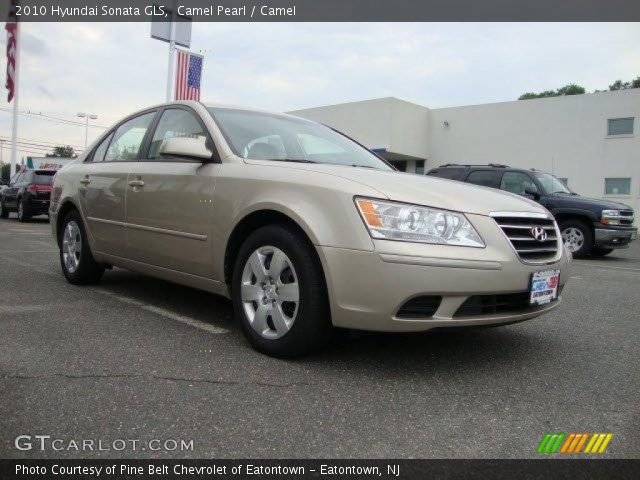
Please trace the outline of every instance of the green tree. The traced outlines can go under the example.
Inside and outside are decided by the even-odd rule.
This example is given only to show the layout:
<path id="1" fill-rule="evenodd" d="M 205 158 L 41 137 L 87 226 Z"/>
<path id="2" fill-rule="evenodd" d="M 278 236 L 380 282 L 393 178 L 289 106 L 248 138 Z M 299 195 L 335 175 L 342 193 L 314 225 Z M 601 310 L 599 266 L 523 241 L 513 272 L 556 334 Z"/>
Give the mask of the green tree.
<path id="1" fill-rule="evenodd" d="M 555 90 L 549 90 L 543 91 L 538 93 L 528 92 L 522 95 L 517 99 L 521 100 L 526 100 L 530 99 L 552 97 L 570 95 L 585 94 L 585 89 L 581 86 L 573 83 L 562 87 Z"/>
<path id="2" fill-rule="evenodd" d="M 73 147 L 68 145 L 64 146 L 57 146 L 53 148 L 52 153 L 46 154 L 46 157 L 54 157 L 71 158 L 75 158 L 78 156 L 75 152 Z"/>
<path id="3" fill-rule="evenodd" d="M 2 163 L 1 167 L 1 171 L 0 178 L 7 181 L 9 180 L 10 172 L 10 164 L 8 163 Z"/>
<path id="4" fill-rule="evenodd" d="M 640 88 L 640 76 L 630 81 L 624 82 L 621 80 L 616 80 L 613 84 L 609 86 L 609 91 L 614 91 L 630 89 L 635 88 Z"/>

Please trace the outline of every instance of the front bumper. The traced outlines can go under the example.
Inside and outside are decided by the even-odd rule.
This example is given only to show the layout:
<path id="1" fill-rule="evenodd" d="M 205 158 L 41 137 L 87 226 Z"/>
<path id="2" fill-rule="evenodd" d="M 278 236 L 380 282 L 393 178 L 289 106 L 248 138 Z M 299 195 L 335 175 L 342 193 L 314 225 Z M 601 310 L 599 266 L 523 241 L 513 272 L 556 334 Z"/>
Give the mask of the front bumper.
<path id="1" fill-rule="evenodd" d="M 513 323 L 538 316 L 557 307 L 561 299 L 542 306 L 523 308 L 484 314 L 462 315 L 461 308 L 470 297 L 483 296 L 521 296 L 530 289 L 531 276 L 534 272 L 555 269 L 560 269 L 559 293 L 570 276 L 571 253 L 564 247 L 560 260 L 550 263 L 533 265 L 522 262 L 501 232 L 497 231 L 493 219 L 475 217 L 473 222 L 485 240 L 486 249 L 375 240 L 373 251 L 355 250 L 324 246 L 317 247 L 327 281 L 333 324 L 338 327 L 366 330 L 404 332 L 429 330 L 434 328 Z M 442 297 L 433 315 L 412 318 L 398 312 L 409 300 L 425 296 Z"/>
<path id="2" fill-rule="evenodd" d="M 50 205 L 50 197 L 41 197 L 31 194 L 30 194 L 25 197 L 27 209 L 29 214 L 33 215 L 48 214 Z"/>
<path id="3" fill-rule="evenodd" d="M 596 228 L 594 230 L 594 243 L 596 247 L 605 248 L 627 248 L 630 242 L 636 239 L 637 235 L 637 227 L 607 228 Z"/>

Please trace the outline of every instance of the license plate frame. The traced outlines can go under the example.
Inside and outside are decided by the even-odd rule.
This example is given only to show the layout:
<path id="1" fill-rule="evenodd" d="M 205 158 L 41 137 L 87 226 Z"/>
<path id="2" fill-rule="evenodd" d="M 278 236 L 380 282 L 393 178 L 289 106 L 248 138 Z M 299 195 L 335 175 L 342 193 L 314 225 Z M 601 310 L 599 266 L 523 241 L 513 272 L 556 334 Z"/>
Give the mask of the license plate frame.
<path id="1" fill-rule="evenodd" d="M 539 306 L 551 303 L 558 299 L 558 290 L 560 275 L 560 269 L 549 269 L 531 273 L 529 293 L 530 292 L 529 302 L 531 306 Z"/>

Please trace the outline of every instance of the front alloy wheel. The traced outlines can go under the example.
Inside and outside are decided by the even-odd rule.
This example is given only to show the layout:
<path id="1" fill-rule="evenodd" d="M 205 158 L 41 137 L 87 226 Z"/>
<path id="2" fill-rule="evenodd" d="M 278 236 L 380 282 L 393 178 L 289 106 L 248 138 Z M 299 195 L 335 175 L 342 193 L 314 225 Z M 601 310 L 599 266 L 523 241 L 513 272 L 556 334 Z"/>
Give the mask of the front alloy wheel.
<path id="1" fill-rule="evenodd" d="M 287 225 L 269 225 L 260 228 L 248 236 L 238 253 L 232 274 L 231 289 L 234 312 L 248 341 L 258 350 L 273 356 L 290 357 L 310 352 L 323 344 L 331 330 L 330 315 L 326 287 L 321 265 L 313 246 L 298 229 Z"/>
<path id="2" fill-rule="evenodd" d="M 594 247 L 593 235 L 592 230 L 584 221 L 577 219 L 569 219 L 560 223 L 559 227 L 564 245 L 570 250 L 574 258 L 580 258 L 588 256 Z"/>
<path id="3" fill-rule="evenodd" d="M 243 307 L 252 328 L 261 336 L 268 339 L 277 339 L 286 334 L 292 327 L 295 321 L 298 310 L 299 298 L 299 289 L 297 276 L 291 260 L 282 250 L 272 246 L 265 246 L 255 250 L 248 258 L 243 269 L 241 288 Z"/>
<path id="4" fill-rule="evenodd" d="M 572 253 L 578 251 L 583 247 L 585 239 L 584 238 L 584 234 L 578 229 L 574 227 L 570 227 L 562 231 L 562 238 L 564 243 Z"/>

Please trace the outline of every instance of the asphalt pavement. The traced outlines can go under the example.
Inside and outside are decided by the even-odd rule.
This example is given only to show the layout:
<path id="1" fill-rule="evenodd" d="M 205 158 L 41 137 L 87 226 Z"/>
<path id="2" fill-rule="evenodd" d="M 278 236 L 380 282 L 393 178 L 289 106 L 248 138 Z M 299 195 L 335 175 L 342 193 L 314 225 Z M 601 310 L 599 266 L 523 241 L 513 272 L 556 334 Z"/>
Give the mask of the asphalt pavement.
<path id="1" fill-rule="evenodd" d="M 261 355 L 249 348 L 233 318 L 230 302 L 213 295 L 118 269 L 106 273 L 100 286 L 79 287 L 68 284 L 62 275 L 49 225 L 44 219 L 22 224 L 14 220 L 0 220 L 0 458 L 136 458 L 512 458 L 535 457 L 538 444 L 546 432 L 611 432 L 614 436 L 603 458 L 640 458 L 640 242 L 605 259 L 576 260 L 562 305 L 552 313 L 524 323 L 498 328 L 397 335 L 347 332 L 338 336 L 325 351 L 297 360 L 278 360 Z M 34 435 L 45 435 L 60 441 L 40 449 Z M 95 441 L 93 450 L 77 446 L 87 440 Z M 126 450 L 120 450 L 118 440 L 128 440 Z M 185 442 L 186 450 L 166 441 Z M 16 449 L 15 438 L 24 435 L 19 443 L 24 450 Z"/>

